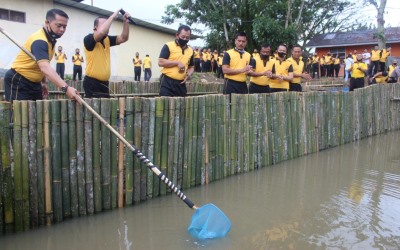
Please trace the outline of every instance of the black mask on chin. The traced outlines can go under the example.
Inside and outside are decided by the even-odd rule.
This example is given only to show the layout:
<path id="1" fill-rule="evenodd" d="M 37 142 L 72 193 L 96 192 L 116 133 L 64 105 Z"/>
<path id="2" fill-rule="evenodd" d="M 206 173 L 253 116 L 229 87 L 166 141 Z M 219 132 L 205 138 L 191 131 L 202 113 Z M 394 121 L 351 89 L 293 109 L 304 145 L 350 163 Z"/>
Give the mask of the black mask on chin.
<path id="1" fill-rule="evenodd" d="M 286 55 L 286 53 L 282 52 L 278 52 L 278 56 L 281 58 L 284 58 Z"/>
<path id="2" fill-rule="evenodd" d="M 47 29 L 48 34 L 54 39 L 57 39 L 61 37 L 61 35 L 59 35 L 54 32 L 53 31 L 50 26 L 50 24 Z"/>
<path id="3" fill-rule="evenodd" d="M 184 47 L 189 41 L 190 40 L 186 40 L 179 38 L 178 37 L 178 42 L 180 46 Z"/>

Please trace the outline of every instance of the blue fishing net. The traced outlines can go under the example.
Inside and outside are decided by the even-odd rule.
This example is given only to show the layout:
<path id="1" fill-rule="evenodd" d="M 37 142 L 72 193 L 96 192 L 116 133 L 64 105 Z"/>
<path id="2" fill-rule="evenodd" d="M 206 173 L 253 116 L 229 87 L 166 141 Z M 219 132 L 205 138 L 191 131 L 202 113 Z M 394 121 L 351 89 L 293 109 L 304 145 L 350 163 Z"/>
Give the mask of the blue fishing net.
<path id="1" fill-rule="evenodd" d="M 188 228 L 189 233 L 195 238 L 202 240 L 209 239 L 220 238 L 226 236 L 230 230 L 231 226 L 231 222 L 223 212 L 217 207 L 213 204 L 209 203 L 197 209 L 193 215 L 191 223 Z"/>

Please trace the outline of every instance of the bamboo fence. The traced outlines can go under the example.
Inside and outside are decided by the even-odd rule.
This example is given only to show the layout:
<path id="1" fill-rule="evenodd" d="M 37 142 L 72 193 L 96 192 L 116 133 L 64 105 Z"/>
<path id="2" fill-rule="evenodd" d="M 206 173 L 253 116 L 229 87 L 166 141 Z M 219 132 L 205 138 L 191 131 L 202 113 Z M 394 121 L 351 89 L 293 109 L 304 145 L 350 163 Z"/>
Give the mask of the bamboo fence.
<path id="1" fill-rule="evenodd" d="M 220 94 L 172 98 L 125 97 L 108 99 L 86 99 L 88 103 L 107 121 L 137 147 L 183 190 L 199 185 L 203 185 L 232 175 L 246 172 L 385 132 L 400 129 L 400 84 L 380 84 L 349 92 L 294 92 L 253 95 L 236 95 L 228 96 Z M 0 102 L 0 215 L 0 234 L 9 234 L 60 222 L 70 218 L 99 213 L 108 210 L 140 203 L 148 199 L 169 194 L 168 189 L 115 138 L 107 128 L 81 106 L 70 100 L 48 100 L 35 102 L 25 101 L 15 101 L 12 108 L 9 102 Z"/>

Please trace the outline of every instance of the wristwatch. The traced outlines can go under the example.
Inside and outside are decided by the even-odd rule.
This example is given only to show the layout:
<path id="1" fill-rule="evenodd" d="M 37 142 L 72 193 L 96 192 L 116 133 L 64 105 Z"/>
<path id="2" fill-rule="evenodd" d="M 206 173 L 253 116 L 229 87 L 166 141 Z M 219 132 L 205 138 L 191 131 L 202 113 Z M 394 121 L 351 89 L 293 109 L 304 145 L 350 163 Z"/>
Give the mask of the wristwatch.
<path id="1" fill-rule="evenodd" d="M 61 86 L 61 91 L 64 93 L 68 92 L 67 91 L 69 86 L 67 84 L 65 85 L 62 87 Z"/>

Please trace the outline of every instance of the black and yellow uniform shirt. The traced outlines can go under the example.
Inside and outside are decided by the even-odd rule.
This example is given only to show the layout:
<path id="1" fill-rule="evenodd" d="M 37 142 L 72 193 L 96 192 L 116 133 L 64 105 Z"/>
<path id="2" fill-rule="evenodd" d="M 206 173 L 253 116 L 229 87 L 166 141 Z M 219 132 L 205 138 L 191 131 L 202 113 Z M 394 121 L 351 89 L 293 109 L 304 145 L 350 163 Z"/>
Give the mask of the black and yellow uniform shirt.
<path id="1" fill-rule="evenodd" d="M 320 60 L 320 65 L 325 65 L 325 62 L 324 57 L 321 57 Z"/>
<path id="2" fill-rule="evenodd" d="M 115 46 L 116 44 L 116 36 L 108 36 L 104 39 L 102 41 L 96 42 L 93 35 L 95 34 L 91 33 L 84 38 L 84 50 L 86 58 L 86 75 L 101 81 L 108 81 L 110 77 L 111 73 L 110 51 L 110 47 Z"/>
<path id="3" fill-rule="evenodd" d="M 151 61 L 150 57 L 145 57 L 143 60 L 143 66 L 146 70 L 147 69 L 151 68 Z"/>
<path id="4" fill-rule="evenodd" d="M 293 68 L 292 63 L 287 60 L 280 61 L 279 59 L 276 59 L 273 65 L 272 70 L 272 74 L 278 75 L 287 76 L 290 74 L 288 73 L 293 73 Z M 274 79 L 271 78 L 269 84 L 270 88 L 284 89 L 289 90 L 289 81 L 284 80 Z"/>
<path id="5" fill-rule="evenodd" d="M 206 57 L 207 57 L 207 61 L 211 61 L 213 57 L 211 53 L 209 52 L 207 52 Z"/>
<path id="6" fill-rule="evenodd" d="M 253 68 L 253 72 L 258 73 L 264 72 L 268 70 L 268 71 L 272 71 L 272 67 L 274 62 L 271 60 L 267 60 L 265 61 L 260 58 L 261 57 L 254 58 L 254 56 L 251 60 L 250 64 Z M 251 82 L 257 85 L 262 86 L 268 86 L 269 84 L 269 78 L 265 75 L 261 76 L 251 76 L 250 81 Z"/>
<path id="7" fill-rule="evenodd" d="M 182 62 L 185 66 L 185 71 L 182 73 L 180 72 L 178 67 L 176 66 L 168 68 L 164 67 L 161 71 L 164 75 L 176 80 L 183 80 L 186 76 L 186 72 L 188 68 L 194 66 L 194 55 L 193 50 L 190 46 L 186 46 L 182 48 L 175 40 L 164 45 L 160 53 L 159 59 L 161 58 L 174 61 L 178 61 Z"/>
<path id="8" fill-rule="evenodd" d="M 194 51 L 194 59 L 200 59 L 200 53 L 198 51 Z"/>
<path id="9" fill-rule="evenodd" d="M 383 49 L 381 52 L 380 62 L 386 62 L 388 56 L 390 56 L 391 52 L 386 50 L 387 49 Z"/>
<path id="10" fill-rule="evenodd" d="M 26 78 L 30 81 L 34 83 L 40 83 L 45 76 L 40 69 L 37 63 L 41 61 L 46 61 L 50 62 L 53 57 L 55 49 L 54 50 L 55 42 L 47 34 L 43 28 L 42 28 L 36 32 L 29 37 L 23 46 L 34 55 L 37 61 L 34 60 L 23 51 L 21 50 L 12 64 L 11 68 Z"/>
<path id="11" fill-rule="evenodd" d="M 372 50 L 371 52 L 371 56 L 370 60 L 373 61 L 378 61 L 380 60 L 380 56 L 381 52 L 380 50 Z"/>
<path id="12" fill-rule="evenodd" d="M 358 55 L 354 54 L 352 56 L 353 61 L 356 62 L 357 62 L 357 56 Z"/>
<path id="13" fill-rule="evenodd" d="M 382 72 L 382 75 L 375 77 L 375 79 L 376 83 L 381 84 L 383 84 L 387 82 L 388 76 L 389 78 L 388 72 Z"/>
<path id="14" fill-rule="evenodd" d="M 250 64 L 251 54 L 245 51 L 243 52 L 239 52 L 239 51 L 235 49 L 231 49 L 225 52 L 223 59 L 223 65 L 229 65 L 230 69 L 236 70 L 245 68 L 246 66 Z M 246 82 L 248 76 L 244 73 L 240 73 L 238 74 L 232 75 L 224 74 L 225 78 L 240 82 Z"/>
<path id="15" fill-rule="evenodd" d="M 326 65 L 330 65 L 334 63 L 333 62 L 331 59 L 333 58 L 330 56 L 325 56 L 324 60 Z"/>
<path id="16" fill-rule="evenodd" d="M 217 62 L 218 60 L 218 55 L 219 57 L 218 53 L 214 53 L 213 56 L 213 60 Z"/>
<path id="17" fill-rule="evenodd" d="M 334 58 L 334 65 L 336 65 L 340 64 L 340 58 Z"/>
<path id="18" fill-rule="evenodd" d="M 256 52 L 252 54 L 252 58 L 256 59 L 260 59 L 260 56 L 258 52 Z"/>
<path id="19" fill-rule="evenodd" d="M 56 52 L 55 55 L 56 59 L 56 63 L 63 63 L 61 64 L 65 63 L 65 54 L 62 52 Z"/>
<path id="20" fill-rule="evenodd" d="M 389 65 L 388 70 L 388 74 L 390 77 L 397 66 Z"/>
<path id="21" fill-rule="evenodd" d="M 204 62 L 207 62 L 208 60 L 207 52 L 202 52 L 202 53 L 201 57 Z"/>
<path id="22" fill-rule="evenodd" d="M 80 55 L 75 54 L 74 56 L 73 54 L 73 61 L 74 65 L 79 66 L 83 65 L 82 64 L 81 60 L 84 58 Z"/>
<path id="23" fill-rule="evenodd" d="M 141 67 L 142 62 L 140 58 L 136 57 L 133 59 L 134 68 L 135 67 Z"/>
<path id="24" fill-rule="evenodd" d="M 302 74 L 304 71 L 304 62 L 301 60 L 297 61 L 293 58 L 291 57 L 287 59 L 292 65 L 293 69 L 293 73 L 296 74 Z M 293 81 L 292 79 L 291 83 L 300 84 L 301 84 L 301 77 L 293 77 Z"/>
<path id="25" fill-rule="evenodd" d="M 364 70 L 368 70 L 368 65 L 366 63 L 362 62 L 355 62 L 353 65 L 351 73 L 351 77 L 354 78 L 363 78 L 365 75 L 365 73 L 359 69 L 357 68 L 360 68 Z"/>
<path id="26" fill-rule="evenodd" d="M 223 58 L 223 56 L 218 56 L 218 57 L 217 61 L 219 66 L 222 66 Z"/>
<path id="27" fill-rule="evenodd" d="M 320 58 L 317 56 L 313 56 L 312 59 L 312 63 L 314 64 L 318 63 Z"/>

